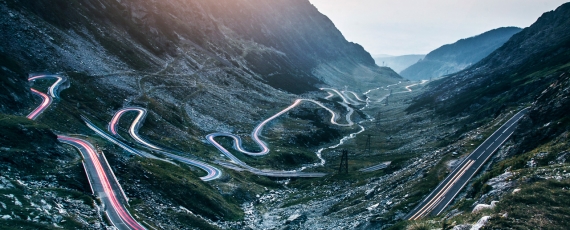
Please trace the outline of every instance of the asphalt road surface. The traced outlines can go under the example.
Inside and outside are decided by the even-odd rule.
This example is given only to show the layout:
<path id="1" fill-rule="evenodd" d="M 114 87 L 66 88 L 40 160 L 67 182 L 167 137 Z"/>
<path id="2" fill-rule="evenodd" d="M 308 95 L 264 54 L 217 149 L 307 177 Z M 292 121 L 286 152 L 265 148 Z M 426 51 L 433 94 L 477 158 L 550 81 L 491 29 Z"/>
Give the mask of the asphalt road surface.
<path id="1" fill-rule="evenodd" d="M 119 184 L 113 175 L 112 177 L 112 172 L 108 165 L 101 155 L 97 153 L 94 147 L 88 142 L 82 139 L 58 135 L 58 139 L 62 142 L 71 145 L 78 149 L 81 153 L 85 161 L 85 166 L 93 191 L 103 202 L 105 211 L 107 214 L 113 225 L 119 229 L 146 229 L 134 219 L 123 205 L 126 201 L 126 197 L 123 196 Z"/>
<path id="2" fill-rule="evenodd" d="M 514 132 L 520 119 L 526 114 L 528 109 L 526 108 L 517 113 L 490 136 L 475 150 L 460 163 L 453 172 L 449 174 L 447 178 L 438 185 L 434 191 L 406 216 L 406 219 L 415 220 L 430 215 L 439 215 L 453 200 L 457 195 L 490 157 Z"/>
<path id="3" fill-rule="evenodd" d="M 115 136 L 119 136 L 117 129 L 119 120 L 123 114 L 130 111 L 139 113 L 132 123 L 129 129 L 129 133 L 132 138 L 137 142 L 142 145 L 154 151 L 156 151 L 168 157 L 179 161 L 192 166 L 197 167 L 207 172 L 207 176 L 199 177 L 204 181 L 209 181 L 217 179 L 221 177 L 223 173 L 219 169 L 204 162 L 197 160 L 184 157 L 179 155 L 182 153 L 174 154 L 170 152 L 177 152 L 175 151 L 167 150 L 151 143 L 138 135 L 138 131 L 147 114 L 147 110 L 143 108 L 137 107 L 126 107 L 116 112 L 108 126 L 108 130 Z M 117 142 L 120 142 L 113 137 L 109 137 Z"/>
<path id="4" fill-rule="evenodd" d="M 48 94 L 43 93 L 35 89 L 31 88 L 32 93 L 41 97 L 43 102 L 26 117 L 29 119 L 34 120 L 50 106 L 54 98 L 58 98 L 59 86 L 67 80 L 67 78 L 57 75 L 38 75 L 29 78 L 28 81 L 34 81 L 38 79 L 53 78 L 57 79 L 55 83 L 50 86 L 48 90 Z"/>

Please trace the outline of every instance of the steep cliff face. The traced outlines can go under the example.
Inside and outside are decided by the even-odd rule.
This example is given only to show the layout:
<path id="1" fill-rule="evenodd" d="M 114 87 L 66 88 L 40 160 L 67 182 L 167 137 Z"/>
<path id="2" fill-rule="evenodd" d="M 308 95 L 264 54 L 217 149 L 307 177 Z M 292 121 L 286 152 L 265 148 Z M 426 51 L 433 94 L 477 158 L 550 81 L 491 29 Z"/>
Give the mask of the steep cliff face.
<path id="1" fill-rule="evenodd" d="M 401 75 L 407 79 L 416 80 L 424 80 L 458 72 L 476 63 L 504 44 L 512 35 L 521 31 L 521 29 L 516 27 L 504 27 L 488 31 L 476 36 L 460 40 L 452 44 L 443 45 L 427 54 L 424 59 L 409 67 L 401 71 Z"/>

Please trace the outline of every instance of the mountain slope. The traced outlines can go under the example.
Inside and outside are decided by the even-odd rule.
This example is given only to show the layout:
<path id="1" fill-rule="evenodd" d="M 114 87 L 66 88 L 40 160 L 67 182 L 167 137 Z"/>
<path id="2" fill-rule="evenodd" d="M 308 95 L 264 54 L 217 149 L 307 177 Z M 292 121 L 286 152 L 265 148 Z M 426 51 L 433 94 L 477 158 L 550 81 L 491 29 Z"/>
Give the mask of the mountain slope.
<path id="1" fill-rule="evenodd" d="M 570 24 L 570 4 L 564 4 L 554 11 L 543 14 L 534 24 L 515 35 L 501 47 L 478 63 L 465 70 L 441 80 L 429 84 L 430 90 L 419 97 L 415 103 L 407 111 L 414 111 L 423 107 L 433 107 L 440 113 L 452 116 L 469 113 L 479 116 L 488 116 L 498 112 L 504 107 L 531 102 L 562 73 L 568 70 L 570 61 L 570 34 L 567 29 Z"/>
<path id="2" fill-rule="evenodd" d="M 375 57 L 374 59 L 377 65 L 381 66 L 385 66 L 389 67 L 394 70 L 394 71 L 399 72 L 416 63 L 426 56 L 424 55 L 416 54 L 413 54 L 409 55 L 394 56 L 380 57 Z"/>
<path id="3" fill-rule="evenodd" d="M 33 101 L 29 88 L 27 85 L 27 76 L 20 65 L 10 57 L 0 50 L 0 92 L 0 113 L 12 113 L 20 115 L 25 115 L 26 112 L 29 112 L 30 105 Z"/>
<path id="4" fill-rule="evenodd" d="M 292 63 L 292 68 L 311 71 L 317 66 L 327 65 L 329 63 L 335 63 L 334 69 L 341 70 L 337 72 L 340 76 L 328 75 L 319 72 L 313 73 L 327 84 L 343 84 L 365 80 L 366 78 L 362 77 L 356 78 L 350 74 L 341 74 L 353 72 L 357 69 L 365 68 L 380 73 L 375 76 L 369 82 L 380 81 L 386 81 L 381 78 L 383 72 L 385 77 L 397 77 L 387 69 L 376 67 L 373 59 L 360 45 L 347 41 L 328 17 L 319 13 L 316 8 L 304 0 L 284 1 L 277 1 L 269 2 L 260 0 L 252 1 L 218 1 L 211 11 L 216 18 L 221 18 L 222 23 L 244 39 L 251 39 L 256 42 L 283 52 Z M 258 64 L 256 70 L 267 71 L 267 56 L 258 54 L 252 57 L 246 56 L 246 60 Z"/>
<path id="5" fill-rule="evenodd" d="M 411 114 L 424 109 L 434 109 L 439 116 L 451 120 L 463 119 L 462 126 L 451 139 L 460 139 L 466 130 L 474 130 L 477 134 L 482 133 L 480 128 L 490 123 L 494 118 L 508 116 L 514 111 L 528 106 L 529 111 L 513 135 L 493 157 L 481 173 L 472 180 L 463 193 L 457 197 L 455 203 L 450 205 L 449 212 L 413 224 L 417 226 L 441 226 L 454 227 L 449 224 L 468 228 L 484 216 L 489 219 L 484 227 L 495 229 L 515 228 L 526 229 L 542 228 L 547 229 L 565 229 L 569 216 L 566 206 L 568 194 L 567 187 L 570 182 L 568 159 L 570 159 L 568 139 L 570 124 L 568 113 L 570 109 L 570 36 L 570 3 L 566 3 L 554 10 L 543 14 L 534 24 L 515 35 L 501 47 L 478 63 L 468 69 L 429 84 L 428 91 L 417 97 L 408 110 Z M 498 206 L 480 212 L 472 211 L 477 204 L 486 204 L 499 200 Z"/>
<path id="6" fill-rule="evenodd" d="M 21 77 L 31 72 L 71 72 L 96 78 L 84 78 L 91 84 L 95 84 L 114 93 L 116 97 L 127 97 L 132 102 L 147 103 L 149 98 L 182 108 L 202 130 L 232 130 L 239 124 L 249 124 L 261 114 L 248 108 L 263 101 L 272 103 L 286 101 L 293 95 L 312 91 L 323 85 L 336 86 L 348 86 L 354 90 L 371 88 L 383 84 L 393 84 L 403 79 L 390 69 L 376 66 L 370 55 L 357 44 L 347 42 L 331 21 L 306 0 L 268 2 L 259 0 L 217 1 L 194 0 L 190 1 L 64 1 L 60 0 L 42 1 L 19 1 L 11 0 L 0 4 L 2 33 L 0 38 L 3 42 L 0 51 L 20 67 Z M 7 91 L 7 95 L 26 95 L 18 98 L 34 98 L 25 87 L 20 87 L 19 92 Z M 212 111 L 211 104 L 220 105 L 222 109 Z M 237 116 L 230 116 L 224 111 L 232 111 Z"/>
<path id="7" fill-rule="evenodd" d="M 152 1 L 69 1 L 54 0 L 38 2 L 9 1 L 3 8 L 5 32 L 1 40 L 6 41 L 5 52 L 18 58 L 33 70 L 43 69 L 52 71 L 77 70 L 90 73 L 132 69 L 140 71 L 157 71 L 186 52 L 191 51 L 207 57 L 221 67 L 227 68 L 246 69 L 260 76 L 271 86 L 297 93 L 313 90 L 315 84 L 354 83 L 356 79 L 350 73 L 363 68 L 379 74 L 371 76 L 373 81 L 388 80 L 398 76 L 386 69 L 377 67 L 369 54 L 359 45 L 347 42 L 331 21 L 307 1 L 303 0 L 270 2 L 257 0 L 223 1 L 205 1 L 201 0 L 160 2 Z M 340 65 L 331 67 L 343 76 L 333 76 L 322 74 L 324 66 L 333 66 L 332 62 Z M 185 64 L 191 69 L 200 69 L 193 65 L 190 59 Z M 18 50 L 27 50 L 24 56 Z M 31 51 L 35 49 L 42 50 L 37 53 Z"/>
<path id="8" fill-rule="evenodd" d="M 409 67 L 401 71 L 401 75 L 406 78 L 412 80 L 425 80 L 457 72 L 479 61 L 498 48 L 503 44 L 514 34 L 518 33 L 522 29 L 515 27 L 504 27 L 488 31 L 476 36 L 460 40 L 452 44 L 448 44 L 440 47 L 427 54 L 424 59 Z"/>
<path id="9" fill-rule="evenodd" d="M 126 106 L 141 106 L 149 111 L 140 132 L 148 141 L 176 149 L 191 157 L 211 163 L 227 160 L 211 145 L 205 144 L 204 135 L 214 132 L 231 132 L 250 140 L 247 134 L 261 121 L 290 105 L 298 97 L 317 98 L 317 87 L 326 85 L 336 87 L 348 85 L 350 89 L 370 89 L 404 80 L 390 69 L 376 66 L 368 53 L 359 45 L 346 41 L 328 18 L 321 14 L 306 0 L 285 1 L 237 0 L 214 1 L 196 0 L 152 1 L 78 0 L 18 1 L 0 1 L 0 84 L 0 125 L 10 130 L 1 132 L 0 164 L 3 182 L 31 184 L 35 186 L 0 191 L 3 203 L 9 204 L 10 214 L 4 207 L 2 225 L 21 227 L 23 222 L 34 226 L 28 228 L 48 228 L 57 224 L 72 229 L 107 227 L 102 210 L 91 196 L 79 155 L 73 149 L 56 141 L 54 133 L 80 135 L 106 154 L 113 169 L 130 200 L 130 211 L 139 220 L 158 224 L 167 229 L 190 228 L 243 228 L 241 204 L 254 201 L 255 195 L 282 186 L 269 179 L 243 171 L 223 169 L 223 178 L 207 183 L 199 180 L 204 172 L 180 163 L 175 165 L 150 159 L 134 158 L 110 142 L 104 141 L 85 125 L 80 116 L 87 117 L 100 127 L 105 127 L 117 110 Z M 263 168 L 299 167 L 317 160 L 312 148 L 299 148 L 289 142 L 281 146 L 288 138 L 269 138 L 282 152 L 263 158 L 240 156 L 243 160 Z M 28 121 L 24 116 L 40 103 L 38 97 L 31 94 L 30 86 L 45 92 L 51 80 L 26 81 L 30 73 L 59 73 L 66 76 L 70 84 L 36 121 Z M 88 197 L 79 209 L 66 207 L 70 215 L 63 215 L 67 225 L 58 222 L 57 212 L 50 211 L 38 216 L 41 222 L 25 221 L 42 199 L 54 208 L 64 200 L 76 203 L 75 199 L 67 199 L 69 194 Z M 329 113 L 317 113 L 306 118 L 294 119 L 305 125 L 312 121 L 329 118 Z M 307 131 L 295 123 L 292 129 L 270 129 L 291 136 Z M 41 194 L 19 205 L 7 195 L 14 193 L 19 201 L 37 192 Z M 329 126 L 312 126 L 311 131 L 318 132 Z M 122 129 L 132 117 L 128 114 L 122 124 Z M 15 140 L 21 141 L 16 147 L 6 144 Z M 36 168 L 35 175 L 26 171 L 30 166 Z M 319 145 L 337 136 L 328 139 L 313 141 Z M 46 133 L 47 140 L 37 138 Z M 232 226 L 232 221 L 238 221 L 237 226 Z M 350 132 L 348 128 L 337 132 Z M 211 221 L 220 221 L 221 226 Z M 41 132 L 35 132 L 36 125 Z"/>

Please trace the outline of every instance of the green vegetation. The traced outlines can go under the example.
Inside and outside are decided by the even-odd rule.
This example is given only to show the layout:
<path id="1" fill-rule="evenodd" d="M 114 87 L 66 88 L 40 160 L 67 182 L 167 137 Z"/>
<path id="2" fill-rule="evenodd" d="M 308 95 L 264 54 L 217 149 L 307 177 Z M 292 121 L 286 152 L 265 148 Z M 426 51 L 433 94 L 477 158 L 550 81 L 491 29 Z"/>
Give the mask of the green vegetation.
<path id="1" fill-rule="evenodd" d="M 177 212 L 170 212 L 172 213 L 168 213 L 168 215 L 172 215 L 179 223 L 184 223 L 185 225 L 184 227 L 189 226 L 187 225 L 194 227 L 198 229 L 209 230 L 213 230 L 220 229 L 215 226 L 211 225 L 202 219 L 190 214 Z M 179 227 L 183 228 L 183 225 Z"/>
<path id="2" fill-rule="evenodd" d="M 0 130 L 4 130 L 0 135 L 0 142 L 3 147 L 12 148 L 16 150 L 33 150 L 35 146 L 40 146 L 49 148 L 53 148 L 57 142 L 56 137 L 50 130 L 48 126 L 36 122 L 20 116 L 14 116 L 0 113 Z"/>
<path id="3" fill-rule="evenodd" d="M 80 161 L 74 150 L 60 149 L 56 137 L 47 125 L 36 122 L 23 117 L 0 114 L 0 127 L 3 131 L 0 135 L 0 163 L 0 168 L 6 173 L 2 175 L 12 178 L 14 174 L 19 176 L 24 183 L 31 181 L 55 182 L 58 187 L 30 188 L 15 182 L 10 182 L 16 187 L 9 189 L 0 190 L 0 201 L 8 206 L 6 210 L 0 211 L 0 214 L 9 214 L 17 219 L 7 220 L 2 220 L 2 227 L 8 229 L 14 229 L 22 227 L 33 228 L 51 229 L 53 227 L 44 224 L 53 221 L 47 217 L 38 214 L 34 209 L 30 209 L 31 202 L 39 204 L 42 199 L 53 205 L 55 201 L 51 197 L 65 198 L 73 200 L 82 200 L 85 205 L 92 206 L 93 200 L 86 176 Z M 58 225 L 70 229 L 82 228 L 83 225 L 75 220 L 73 213 L 70 217 L 64 215 L 62 221 Z M 30 217 L 40 216 L 37 224 L 30 221 L 23 221 Z M 16 199 L 21 203 L 16 205 Z M 11 213 L 5 213 L 8 209 Z M 60 163 L 67 162 L 67 164 Z"/>
<path id="4" fill-rule="evenodd" d="M 505 196 L 497 206 L 494 212 L 503 213 L 507 213 L 507 217 L 494 217 L 491 221 L 488 227 L 492 229 L 503 229 L 507 228 L 524 229 L 566 229 L 570 219 L 570 207 L 566 204 L 570 204 L 570 179 L 567 179 L 559 181 L 551 179 L 542 181 L 523 186 L 519 192 Z"/>
<path id="5" fill-rule="evenodd" d="M 465 223 L 473 224 L 483 216 L 488 215 L 492 217 L 487 227 L 491 229 L 503 229 L 507 228 L 522 229 L 564 229 L 568 222 L 570 211 L 566 204 L 570 201 L 570 179 L 563 175 L 570 171 L 567 160 L 564 164 L 558 163 L 557 157 L 570 151 L 570 145 L 567 141 L 567 134 L 562 134 L 528 152 L 512 156 L 495 164 L 490 170 L 477 177 L 468 191 L 467 197 L 456 202 L 449 210 L 457 209 L 464 212 L 445 221 L 448 223 L 458 224 Z M 508 170 L 514 174 L 509 180 L 514 181 L 520 191 L 514 193 L 508 190 L 505 196 L 500 197 L 499 202 L 493 210 L 486 210 L 476 213 L 471 213 L 475 201 L 480 199 L 492 189 L 486 182 Z M 441 216 L 428 218 L 416 222 L 406 221 L 397 225 L 401 227 L 392 229 L 402 229 L 406 226 L 417 225 L 427 225 L 435 223 L 441 223 L 441 217 L 447 214 L 443 212 Z M 533 159 L 536 167 L 530 167 L 526 164 Z M 491 203 L 491 198 L 484 199 L 482 203 Z M 557 176 L 563 176 L 558 179 L 553 179 Z M 498 197 L 491 197 L 494 201 Z"/>
<path id="6" fill-rule="evenodd" d="M 193 212 L 214 220 L 236 220 L 242 218 L 243 214 L 236 202 L 230 198 L 221 196 L 212 186 L 200 180 L 198 176 L 189 168 L 185 165 L 181 164 L 179 166 L 166 162 L 136 157 L 130 160 L 123 162 L 111 154 L 107 154 L 109 160 L 111 165 L 116 165 L 115 172 L 124 183 L 123 187 L 128 194 L 136 194 L 132 198 L 145 200 L 145 195 L 135 188 L 142 186 L 152 191 L 176 207 L 182 206 Z M 132 204 L 132 207 L 140 207 L 145 209 L 152 210 L 152 207 L 147 207 L 144 202 Z M 138 172 L 133 174 L 127 172 Z"/>
<path id="7" fill-rule="evenodd" d="M 44 224 L 31 222 L 24 219 L 18 220 L 5 220 L 1 219 L 0 222 L 1 227 L 2 225 L 2 229 L 9 230 L 33 229 L 45 229 L 52 230 L 61 229 L 61 228 Z M 71 222 L 61 225 L 60 226 L 66 229 L 79 229 L 83 226 L 75 222 Z"/>
<path id="8" fill-rule="evenodd" d="M 23 117 L 0 114 L 0 128 L 3 132 L 0 135 L 0 145 L 2 148 L 0 151 L 0 161 L 3 167 L 10 167 L 29 175 L 44 175 L 45 171 L 54 172 L 58 172 L 53 170 L 59 167 L 58 163 L 54 161 L 54 158 L 59 159 L 71 158 L 67 153 L 63 153 L 56 150 L 57 142 L 56 135 L 53 134 L 47 126 L 35 122 Z"/>
<path id="9" fill-rule="evenodd" d="M 332 140 L 341 138 L 341 133 L 332 125 L 327 120 L 323 120 L 319 114 L 318 110 L 301 109 L 291 114 L 291 118 L 296 118 L 310 121 L 308 125 L 311 125 L 315 127 L 315 129 L 308 132 L 303 132 L 296 135 L 295 136 L 292 141 L 295 145 L 308 146 L 318 146 L 324 143 L 330 143 Z"/>

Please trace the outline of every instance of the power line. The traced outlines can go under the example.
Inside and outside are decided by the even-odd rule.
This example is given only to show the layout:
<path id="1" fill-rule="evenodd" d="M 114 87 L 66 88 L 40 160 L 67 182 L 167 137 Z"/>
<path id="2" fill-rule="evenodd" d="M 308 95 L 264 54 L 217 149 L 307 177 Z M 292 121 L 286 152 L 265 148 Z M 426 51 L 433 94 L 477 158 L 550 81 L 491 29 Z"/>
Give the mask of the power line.
<path id="1" fill-rule="evenodd" d="M 343 172 L 343 169 L 345 173 L 348 174 L 348 151 L 346 150 L 342 150 L 341 160 L 340 163 L 339 170 L 339 174 Z"/>
<path id="2" fill-rule="evenodd" d="M 368 133 L 367 138 L 364 150 L 367 155 L 370 156 L 371 154 L 371 136 L 373 136 L 369 134 Z"/>

